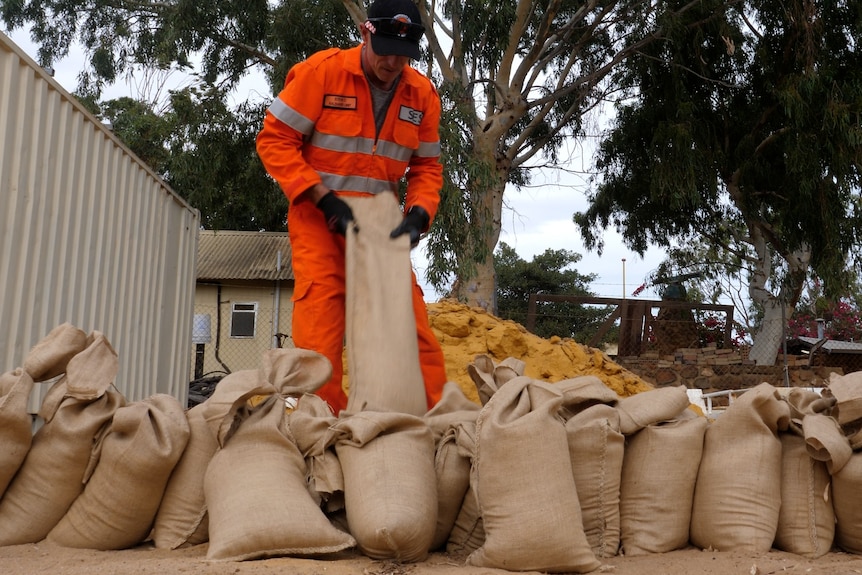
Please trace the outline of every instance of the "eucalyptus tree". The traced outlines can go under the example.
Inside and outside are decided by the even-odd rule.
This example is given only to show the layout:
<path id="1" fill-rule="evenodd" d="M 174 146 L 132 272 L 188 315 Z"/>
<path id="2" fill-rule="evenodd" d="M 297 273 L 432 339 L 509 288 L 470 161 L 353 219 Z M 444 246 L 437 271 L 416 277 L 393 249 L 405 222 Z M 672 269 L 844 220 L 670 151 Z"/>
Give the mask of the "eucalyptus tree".
<path id="1" fill-rule="evenodd" d="M 744 266 L 750 300 L 764 313 L 749 356 L 761 364 L 774 363 L 786 318 L 790 317 L 810 272 L 823 279 L 826 292 L 834 297 L 849 287 L 859 249 L 859 197 L 862 156 L 862 23 L 858 3 L 809 0 L 758 0 L 727 3 L 719 0 L 705 0 L 678 21 L 664 24 L 665 40 L 642 48 L 639 55 L 617 69 L 619 85 L 630 94 L 616 106 L 616 119 L 597 155 L 597 167 L 603 177 L 594 181 L 589 209 L 574 216 L 588 247 L 601 248 L 601 231 L 613 224 L 631 248 L 642 253 L 648 245 L 689 245 L 704 242 L 724 250 Z M 635 17 L 629 24 L 633 33 L 658 24 Z"/>
<path id="2" fill-rule="evenodd" d="M 596 274 L 583 275 L 574 267 L 583 257 L 574 251 L 548 249 L 528 262 L 520 257 L 515 250 L 504 242 L 500 242 L 494 254 L 495 266 L 498 276 L 498 315 L 504 319 L 510 319 L 523 325 L 527 324 L 529 298 L 531 294 L 579 296 L 596 296 L 589 289 L 589 284 L 597 278 Z M 587 306 L 564 302 L 542 302 L 537 311 L 533 331 L 537 335 L 547 338 L 554 336 L 574 338 L 581 343 L 586 343 L 612 313 L 607 307 Z M 604 340 L 619 335 L 611 332 Z"/>

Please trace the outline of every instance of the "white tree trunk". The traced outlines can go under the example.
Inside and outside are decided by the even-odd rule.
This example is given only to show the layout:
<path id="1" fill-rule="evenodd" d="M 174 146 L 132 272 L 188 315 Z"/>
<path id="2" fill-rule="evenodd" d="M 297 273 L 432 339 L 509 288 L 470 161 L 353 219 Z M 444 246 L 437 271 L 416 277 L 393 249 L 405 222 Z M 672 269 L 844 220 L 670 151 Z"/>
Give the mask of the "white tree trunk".
<path id="1" fill-rule="evenodd" d="M 473 196 L 474 207 L 474 216 L 482 220 L 476 223 L 482 231 L 482 237 L 476 241 L 482 245 L 487 256 L 484 262 L 476 263 L 475 275 L 471 277 L 458 277 L 455 286 L 455 294 L 458 300 L 475 307 L 480 307 L 493 314 L 497 314 L 496 295 L 496 274 L 493 255 L 500 236 L 502 218 L 503 198 L 508 172 L 505 162 L 496 156 L 497 141 L 502 128 L 497 128 L 475 133 L 475 154 L 488 166 L 493 168 L 490 176 L 470 183 L 477 186 L 479 192 Z"/>
<path id="2" fill-rule="evenodd" d="M 781 345 L 786 335 L 786 321 L 792 316 L 799 288 L 788 285 L 782 286 L 778 295 L 771 292 L 767 283 L 771 274 L 773 251 L 756 228 L 752 228 L 751 243 L 757 255 L 751 273 L 749 288 L 749 294 L 753 302 L 760 305 L 764 312 L 763 322 L 759 330 L 755 335 L 752 347 L 749 353 L 749 359 L 754 361 L 756 365 L 774 365 Z M 804 278 L 808 269 L 810 258 L 810 249 L 801 249 L 782 256 L 787 266 L 787 278 Z"/>
<path id="3" fill-rule="evenodd" d="M 476 268 L 477 272 L 475 276 L 465 281 L 459 283 L 459 288 L 458 299 L 473 307 L 479 307 L 491 313 L 496 313 L 496 273 L 493 262 L 493 258 L 489 257 L 483 264 L 477 264 Z"/>
<path id="4" fill-rule="evenodd" d="M 749 352 L 749 359 L 754 361 L 756 365 L 774 365 L 785 332 L 784 327 L 784 318 L 787 314 L 782 314 L 781 302 L 772 296 L 767 302 L 763 303 L 764 315 L 763 322 L 754 339 L 753 344 Z"/>

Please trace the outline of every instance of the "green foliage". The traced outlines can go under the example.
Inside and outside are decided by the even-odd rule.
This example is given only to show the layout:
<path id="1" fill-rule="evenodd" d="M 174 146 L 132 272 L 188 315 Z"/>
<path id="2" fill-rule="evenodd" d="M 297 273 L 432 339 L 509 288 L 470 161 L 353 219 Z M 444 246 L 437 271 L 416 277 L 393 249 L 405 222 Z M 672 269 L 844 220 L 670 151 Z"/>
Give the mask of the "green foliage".
<path id="1" fill-rule="evenodd" d="M 585 136 L 584 116 L 605 101 L 617 105 L 613 129 L 600 147 L 589 209 L 574 218 L 588 249 L 602 249 L 601 233 L 613 224 L 633 251 L 643 254 L 649 245 L 668 246 L 698 238 L 724 243 L 732 232 L 760 236 L 782 257 L 810 245 L 813 265 L 832 294 L 848 281 L 846 258 L 862 255 L 859 233 L 859 166 L 862 155 L 862 72 L 860 20 L 856 3 L 761 0 L 646 3 L 642 0 L 587 4 L 570 0 L 543 2 L 419 2 L 429 28 L 422 65 L 438 85 L 444 105 L 442 133 L 446 179 L 440 210 L 427 243 L 431 264 L 428 277 L 440 292 L 454 279 L 467 278 L 491 259 L 499 235 L 505 187 L 525 185 L 539 162 L 564 163 L 562 143 Z M 0 19 L 9 29 L 27 26 L 39 48 L 39 62 L 46 66 L 66 54 L 73 40 L 82 43 L 89 60 L 79 90 L 97 108 L 103 85 L 145 69 L 194 71 L 204 88 L 173 96 L 167 112 L 124 101 L 102 106 L 121 136 L 203 212 L 206 225 L 283 230 L 284 200 L 255 160 L 253 135 L 263 118 L 255 103 L 224 111 L 222 90 L 231 90 L 252 67 L 264 71 L 275 95 L 290 66 L 325 46 L 347 46 L 359 39 L 355 22 L 365 10 L 363 0 L 245 0 L 117 2 L 113 0 L 5 0 L 0 3 Z"/>
<path id="2" fill-rule="evenodd" d="M 267 174 L 255 151 L 255 139 L 262 123 L 264 104 L 244 104 L 233 110 L 226 107 L 224 92 L 212 88 L 202 91 L 188 89 L 173 94 L 171 101 L 174 118 L 172 123 L 175 129 L 171 143 L 171 162 L 166 175 L 168 183 L 195 206 L 208 206 L 202 217 L 206 229 L 229 229 L 255 231 L 281 231 L 285 230 L 286 199 L 279 187 Z"/>
<path id="3" fill-rule="evenodd" d="M 227 107 L 224 91 L 211 87 L 197 88 L 193 87 L 171 93 L 167 110 L 159 114 L 141 102 L 127 97 L 109 101 L 95 107 L 94 112 L 111 122 L 115 134 L 187 201 L 201 210 L 202 224 L 206 229 L 229 229 L 253 231 L 285 229 L 286 199 L 276 184 L 266 173 L 255 151 L 254 144 L 264 111 L 261 104 L 255 106 L 247 104 L 232 110 Z"/>
<path id="4" fill-rule="evenodd" d="M 272 57 L 272 64 L 266 70 L 275 95 L 279 92 L 290 67 L 317 51 L 335 46 L 345 48 L 357 43 L 360 37 L 358 29 L 350 19 L 341 0 L 323 0 L 319 1 L 288 1 L 268 3 L 270 7 L 268 18 L 269 24 L 263 46 Z"/>
<path id="5" fill-rule="evenodd" d="M 17 0 L 2 2 L 0 19 L 12 29 L 29 24 L 32 39 L 40 46 L 38 57 L 41 65 L 48 65 L 68 54 L 73 40 L 81 43 L 89 57 L 89 69 L 82 71 L 81 82 L 98 93 L 102 86 L 140 67 L 163 69 L 173 67 L 191 69 L 193 57 L 200 59 L 200 76 L 207 82 L 226 81 L 235 83 L 255 64 L 273 61 L 265 51 L 265 44 L 271 31 L 269 3 L 265 0 L 215 0 L 207 2 L 180 0 L 173 2 L 148 1 L 129 3 L 112 0 Z"/>
<path id="6" fill-rule="evenodd" d="M 669 246 L 699 237 L 713 242 L 750 241 L 753 234 L 761 235 L 786 264 L 774 267 L 773 286 L 786 285 L 780 275 L 796 250 L 810 250 L 812 269 L 825 280 L 826 290 L 833 295 L 848 287 L 847 258 L 859 249 L 860 214 L 857 208 L 862 148 L 859 132 L 862 115 L 862 22 L 847 3 L 753 2 L 733 8 L 718 0 L 695 4 L 682 18 L 665 21 L 667 41 L 650 44 L 639 57 L 618 68 L 618 79 L 633 97 L 619 103 L 613 129 L 601 145 L 596 163 L 602 176 L 593 182 L 590 208 L 574 217 L 588 247 L 602 248 L 600 231 L 613 224 L 631 248 L 640 253 L 650 244 Z M 743 231 L 730 239 L 727 229 Z"/>
<path id="7" fill-rule="evenodd" d="M 498 281 L 497 292 L 498 316 L 526 325 L 529 298 L 531 294 L 589 296 L 594 295 L 588 288 L 588 284 L 596 279 L 596 274 L 582 275 L 572 267 L 581 260 L 581 255 L 569 250 L 547 250 L 529 262 L 523 260 L 506 242 L 501 242 L 494 255 Z M 597 331 L 600 325 L 611 313 L 611 309 L 561 302 L 538 302 L 534 333 L 546 339 L 552 336 L 571 337 L 584 344 Z M 616 337 L 616 330 L 605 336 L 605 341 Z"/>

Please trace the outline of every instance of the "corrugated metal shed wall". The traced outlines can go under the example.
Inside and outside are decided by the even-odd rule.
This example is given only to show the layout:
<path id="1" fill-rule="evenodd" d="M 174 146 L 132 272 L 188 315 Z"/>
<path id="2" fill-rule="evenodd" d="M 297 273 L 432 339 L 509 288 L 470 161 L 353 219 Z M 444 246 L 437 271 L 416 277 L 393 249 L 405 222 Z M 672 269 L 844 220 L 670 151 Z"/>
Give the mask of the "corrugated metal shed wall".
<path id="1" fill-rule="evenodd" d="M 85 331 L 102 331 L 118 353 L 121 368 L 115 384 L 130 402 L 158 393 L 169 393 L 185 404 L 187 395 L 199 213 L 177 196 L 106 128 L 4 35 L 0 32 L 0 373 L 19 367 L 30 348 L 56 326 L 66 321 Z M 31 397 L 31 410 L 39 405 L 47 383 Z"/>

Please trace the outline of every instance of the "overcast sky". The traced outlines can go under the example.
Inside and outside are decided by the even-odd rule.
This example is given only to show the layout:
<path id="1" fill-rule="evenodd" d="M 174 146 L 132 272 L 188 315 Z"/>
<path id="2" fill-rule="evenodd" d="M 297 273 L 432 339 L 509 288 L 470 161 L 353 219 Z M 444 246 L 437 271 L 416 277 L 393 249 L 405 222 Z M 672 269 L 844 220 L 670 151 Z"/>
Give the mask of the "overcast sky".
<path id="1" fill-rule="evenodd" d="M 604 236 L 605 246 L 602 256 L 586 251 L 572 218 L 574 212 L 586 210 L 585 185 L 581 177 L 554 172 L 534 174 L 532 186 L 521 191 L 508 190 L 505 199 L 500 240 L 511 246 L 522 259 L 529 261 L 547 249 L 566 249 L 580 253 L 583 257 L 576 267 L 580 274 L 596 274 L 597 278 L 589 287 L 598 296 L 611 297 L 631 297 L 632 292 L 663 259 L 663 251 L 650 249 L 644 259 L 627 250 L 613 230 L 606 231 Z M 74 91 L 77 81 L 77 75 L 84 63 L 80 50 L 74 50 L 69 56 L 54 64 L 54 78 L 68 91 Z M 240 84 L 235 95 L 235 101 L 241 101 L 251 94 L 257 97 L 266 97 L 268 89 L 265 83 L 249 79 Z M 428 301 L 436 301 L 439 297 L 422 278 L 425 264 L 424 245 L 420 245 L 414 252 L 414 264 Z M 36 46 L 30 42 L 27 31 L 17 30 L 11 34 L 12 40 L 36 61 Z M 103 94 L 107 98 L 136 94 L 133 82 L 122 80 Z M 592 161 L 578 146 L 572 146 L 570 169 L 587 169 Z M 658 296 L 648 289 L 641 294 L 642 298 L 654 299 Z"/>

